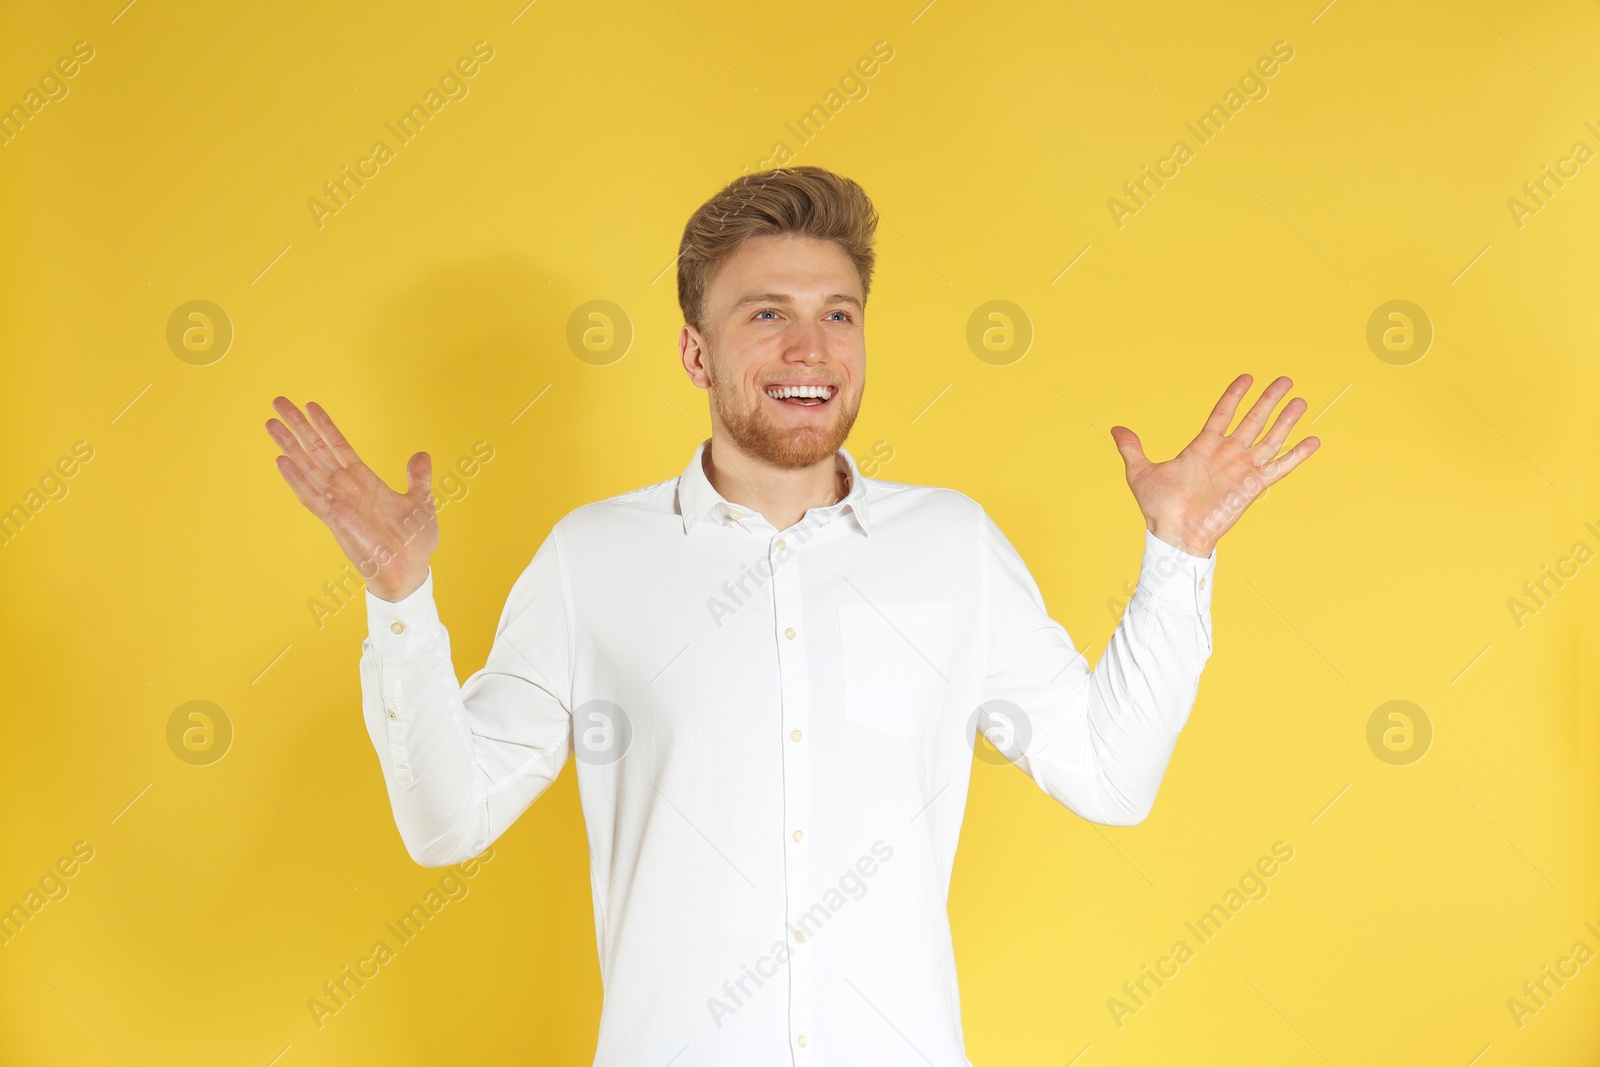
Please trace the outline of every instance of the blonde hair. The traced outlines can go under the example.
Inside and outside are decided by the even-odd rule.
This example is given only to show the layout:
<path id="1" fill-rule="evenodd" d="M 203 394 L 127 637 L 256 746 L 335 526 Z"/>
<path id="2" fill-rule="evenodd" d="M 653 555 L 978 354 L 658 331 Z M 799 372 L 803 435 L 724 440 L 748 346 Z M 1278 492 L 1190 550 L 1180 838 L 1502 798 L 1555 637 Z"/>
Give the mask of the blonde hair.
<path id="1" fill-rule="evenodd" d="M 875 260 L 873 245 L 878 216 L 870 200 L 857 182 L 820 167 L 803 165 L 756 172 L 733 180 L 693 213 L 684 230 L 677 262 L 678 298 L 686 323 L 704 333 L 705 302 L 712 281 L 720 267 L 751 237 L 770 235 L 795 235 L 835 241 L 850 258 L 861 280 L 864 304 L 869 291 Z"/>

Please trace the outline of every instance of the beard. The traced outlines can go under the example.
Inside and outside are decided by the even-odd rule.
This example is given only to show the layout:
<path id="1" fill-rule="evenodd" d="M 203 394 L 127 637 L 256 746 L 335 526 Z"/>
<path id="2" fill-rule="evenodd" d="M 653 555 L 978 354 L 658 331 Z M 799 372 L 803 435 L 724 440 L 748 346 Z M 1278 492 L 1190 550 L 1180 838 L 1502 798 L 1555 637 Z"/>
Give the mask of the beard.
<path id="1" fill-rule="evenodd" d="M 719 376 L 715 358 L 708 358 L 706 362 L 712 408 L 741 452 L 782 469 L 800 469 L 812 466 L 836 454 L 849 435 L 859 411 L 860 396 L 852 407 L 842 407 L 826 420 L 815 420 L 815 425 L 783 426 L 778 424 L 762 402 L 764 394 L 747 404 L 738 382 Z M 843 386 L 839 385 L 830 405 L 846 403 Z"/>

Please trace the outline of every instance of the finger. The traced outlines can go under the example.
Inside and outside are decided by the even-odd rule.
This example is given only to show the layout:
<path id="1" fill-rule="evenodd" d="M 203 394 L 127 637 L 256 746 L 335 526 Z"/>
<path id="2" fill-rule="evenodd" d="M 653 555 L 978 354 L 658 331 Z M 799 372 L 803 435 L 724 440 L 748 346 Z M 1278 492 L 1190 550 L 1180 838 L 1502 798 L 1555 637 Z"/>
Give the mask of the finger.
<path id="1" fill-rule="evenodd" d="M 267 431 L 274 441 L 284 452 L 284 456 L 312 486 L 319 495 L 327 488 L 328 478 L 301 446 L 299 442 L 285 425 L 277 419 L 269 419 L 266 425 Z"/>
<path id="2" fill-rule="evenodd" d="M 311 422 L 329 445 L 334 456 L 342 466 L 349 466 L 359 462 L 359 458 L 344 436 L 321 406 L 315 402 L 307 402 L 306 412 Z"/>
<path id="3" fill-rule="evenodd" d="M 1267 417 L 1293 385 L 1291 379 L 1281 376 L 1269 385 L 1234 431 L 1234 435 L 1248 446 L 1254 443 Z"/>
<path id="4" fill-rule="evenodd" d="M 1212 431 L 1219 435 L 1225 435 L 1231 422 L 1239 401 L 1247 392 L 1253 380 L 1249 374 L 1240 374 L 1225 390 L 1209 417 L 1204 427 L 1204 431 Z"/>
<path id="5" fill-rule="evenodd" d="M 1315 437 L 1306 437 L 1299 442 L 1281 459 L 1272 461 L 1261 468 L 1267 487 L 1271 486 L 1285 477 L 1302 462 L 1316 451 L 1320 445 L 1320 440 Z"/>
<path id="6" fill-rule="evenodd" d="M 413 455 L 407 462 L 407 495 L 425 498 L 427 493 L 431 491 L 431 458 L 427 452 L 420 452 Z"/>
<path id="7" fill-rule="evenodd" d="M 314 461 L 317 469 L 330 476 L 338 472 L 341 468 L 328 445 L 296 406 L 285 397 L 280 396 L 273 401 L 273 405 L 288 426 L 292 429 Z"/>
<path id="8" fill-rule="evenodd" d="M 1134 432 L 1124 426 L 1113 426 L 1110 432 L 1115 445 L 1125 461 L 1127 474 L 1130 479 L 1150 463 L 1142 448 L 1140 440 Z"/>
<path id="9" fill-rule="evenodd" d="M 326 500 L 321 493 L 306 477 L 295 463 L 286 456 L 279 456 L 275 461 L 277 467 L 299 501 L 318 518 L 324 518 L 326 513 Z"/>
<path id="10" fill-rule="evenodd" d="M 1302 398 L 1293 398 L 1279 415 L 1266 436 L 1250 449 L 1258 464 L 1263 463 L 1275 457 L 1298 419 L 1309 407 Z"/>

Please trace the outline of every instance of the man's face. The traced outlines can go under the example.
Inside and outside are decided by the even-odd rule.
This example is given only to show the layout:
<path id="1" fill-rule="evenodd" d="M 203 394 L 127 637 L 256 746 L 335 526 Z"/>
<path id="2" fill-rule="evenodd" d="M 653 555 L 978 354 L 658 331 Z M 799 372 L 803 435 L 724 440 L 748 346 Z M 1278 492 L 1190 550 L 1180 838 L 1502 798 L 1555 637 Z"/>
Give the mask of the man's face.
<path id="1" fill-rule="evenodd" d="M 686 324 L 679 340 L 684 366 L 697 386 L 709 389 L 714 435 L 726 435 L 743 453 L 785 469 L 804 468 L 832 456 L 846 440 L 859 410 L 864 388 L 865 356 L 862 289 L 856 269 L 842 249 L 833 241 L 791 236 L 765 236 L 748 239 L 715 275 L 706 298 L 704 335 Z M 779 386 L 829 385 L 825 402 L 807 398 L 776 399 L 768 393 Z"/>

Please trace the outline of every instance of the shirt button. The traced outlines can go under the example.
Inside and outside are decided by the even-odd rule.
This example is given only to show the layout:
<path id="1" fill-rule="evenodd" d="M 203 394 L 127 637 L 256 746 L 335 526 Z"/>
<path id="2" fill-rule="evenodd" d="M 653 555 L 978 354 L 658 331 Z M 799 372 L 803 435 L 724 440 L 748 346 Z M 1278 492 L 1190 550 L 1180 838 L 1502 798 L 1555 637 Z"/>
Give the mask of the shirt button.
<path id="1" fill-rule="evenodd" d="M 805 1047 L 807 1043 L 806 1035 L 802 1034 L 797 1036 L 796 1043 L 799 1047 Z"/>
<path id="2" fill-rule="evenodd" d="M 791 740 L 797 742 L 801 740 L 802 734 L 801 730 L 797 729 L 793 729 L 791 732 Z"/>
<path id="3" fill-rule="evenodd" d="M 1199 589 L 1204 590 L 1206 586 L 1206 578 L 1202 577 L 1199 582 Z"/>
<path id="4" fill-rule="evenodd" d="M 796 829 L 792 835 L 794 841 L 799 842 L 802 840 L 803 834 L 801 830 Z"/>
<path id="5" fill-rule="evenodd" d="M 795 638 L 796 632 L 792 626 L 785 629 L 784 634 L 786 638 L 791 639 Z"/>
<path id="6" fill-rule="evenodd" d="M 391 631 L 396 634 L 399 634 L 403 632 L 405 628 L 403 622 L 396 621 L 391 624 Z"/>
<path id="7" fill-rule="evenodd" d="M 387 713 L 388 717 L 392 720 L 398 720 L 398 716 L 396 712 L 392 709 L 387 709 Z"/>
<path id="8" fill-rule="evenodd" d="M 730 519 L 738 519 L 742 517 L 742 512 L 736 508 L 729 508 L 727 514 Z"/>
<path id="9" fill-rule="evenodd" d="M 794 939 L 798 942 L 804 942 L 805 938 L 804 930 L 798 929 L 794 931 Z"/>
<path id="10" fill-rule="evenodd" d="M 775 544 L 776 549 L 780 551 L 786 550 L 787 546 L 787 543 L 785 539 L 780 537 Z"/>

